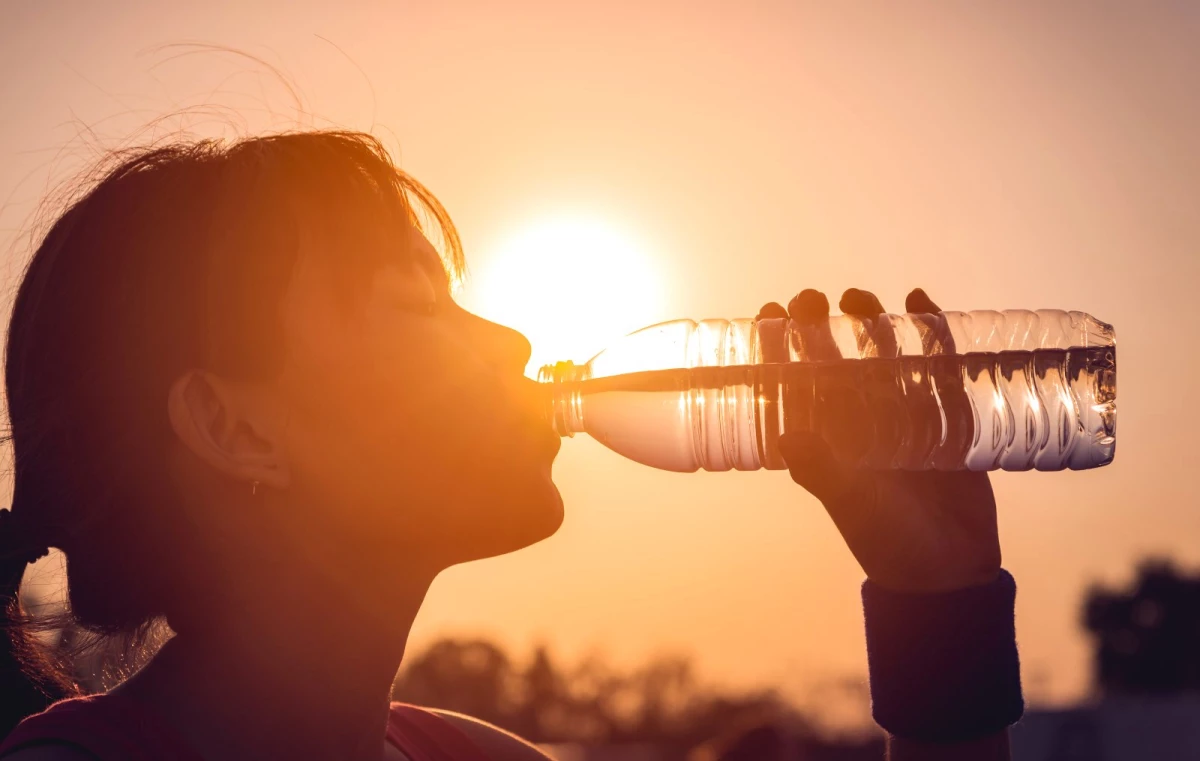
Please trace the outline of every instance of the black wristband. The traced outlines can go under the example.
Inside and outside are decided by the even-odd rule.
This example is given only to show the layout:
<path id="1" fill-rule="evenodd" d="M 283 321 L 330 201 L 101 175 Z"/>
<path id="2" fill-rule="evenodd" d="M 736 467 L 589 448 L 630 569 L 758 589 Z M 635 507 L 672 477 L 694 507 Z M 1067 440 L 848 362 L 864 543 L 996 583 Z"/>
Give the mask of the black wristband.
<path id="1" fill-rule="evenodd" d="M 1012 576 L 1002 569 L 996 581 L 981 586 L 935 594 L 902 593 L 883 589 L 867 580 L 861 589 L 865 616 L 873 716 L 879 725 L 895 736 L 926 742 L 939 743 L 962 742 L 994 734 L 1020 719 L 1024 709 L 1015 636 L 1014 613 L 1016 586 Z"/>

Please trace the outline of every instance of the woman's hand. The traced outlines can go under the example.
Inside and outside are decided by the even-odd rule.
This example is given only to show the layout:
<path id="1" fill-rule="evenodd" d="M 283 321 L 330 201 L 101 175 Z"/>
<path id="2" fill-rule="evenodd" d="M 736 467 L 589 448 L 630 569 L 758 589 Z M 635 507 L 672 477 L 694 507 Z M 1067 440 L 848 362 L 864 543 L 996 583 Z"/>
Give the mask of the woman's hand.
<path id="1" fill-rule="evenodd" d="M 823 411 L 834 420 L 829 429 L 838 431 L 840 441 L 827 441 L 818 434 L 795 432 L 783 435 L 779 447 L 793 479 L 821 501 L 869 579 L 881 587 L 904 592 L 941 592 L 989 583 L 998 576 L 1001 561 L 994 496 L 986 472 L 863 470 L 847 466 L 837 453 L 844 447 L 855 447 L 854 434 L 866 430 L 862 407 L 849 406 L 843 410 Z M 778 304 L 769 304 L 760 311 L 759 319 L 789 317 L 797 322 L 819 323 L 829 318 L 829 300 L 819 291 L 807 290 L 794 297 L 786 310 Z M 843 295 L 840 306 L 843 313 L 871 319 L 886 311 L 872 293 L 851 289 Z M 941 310 L 919 288 L 907 296 L 906 312 L 935 313 Z"/>

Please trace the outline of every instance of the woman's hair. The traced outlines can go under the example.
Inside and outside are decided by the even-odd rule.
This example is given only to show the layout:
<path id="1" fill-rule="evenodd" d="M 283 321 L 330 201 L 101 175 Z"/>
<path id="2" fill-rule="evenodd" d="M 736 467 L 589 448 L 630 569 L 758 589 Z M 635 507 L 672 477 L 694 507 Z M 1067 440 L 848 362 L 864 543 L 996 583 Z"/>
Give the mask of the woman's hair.
<path id="1" fill-rule="evenodd" d="M 0 736 L 51 701 L 78 692 L 67 665 L 52 657 L 35 635 L 36 622 L 22 611 L 18 591 L 25 565 L 45 547 L 59 547 L 66 556 L 69 603 L 66 616 L 73 630 L 100 637 L 137 637 L 186 606 L 204 584 L 206 565 L 178 506 L 181 498 L 169 475 L 168 456 L 173 440 L 165 399 L 172 382 L 192 367 L 245 379 L 270 377 L 280 366 L 283 352 L 279 305 L 302 244 L 335 260 L 333 285 L 348 295 L 367 280 L 361 274 L 392 257 L 409 255 L 408 228 L 433 225 L 451 274 L 460 274 L 462 262 L 458 235 L 439 202 L 420 184 L 395 166 L 384 147 L 370 135 L 348 132 L 301 132 L 246 139 L 230 144 L 213 141 L 184 142 L 116 154 L 102 165 L 46 234 L 30 260 L 17 291 L 7 339 L 5 375 L 14 475 L 12 511 L 0 521 L 0 605 L 7 638 L 0 637 Z"/>

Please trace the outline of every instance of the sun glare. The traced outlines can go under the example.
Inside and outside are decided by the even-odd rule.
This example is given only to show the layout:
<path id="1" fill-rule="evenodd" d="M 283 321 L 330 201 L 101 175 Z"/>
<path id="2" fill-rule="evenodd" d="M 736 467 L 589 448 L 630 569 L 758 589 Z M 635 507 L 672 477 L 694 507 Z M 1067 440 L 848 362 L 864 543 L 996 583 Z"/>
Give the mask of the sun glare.
<path id="1" fill-rule="evenodd" d="M 651 258 L 637 242 L 601 220 L 578 216 L 557 216 L 536 221 L 514 232 L 494 250 L 484 252 L 475 259 L 464 289 L 465 304 L 484 317 L 524 332 L 534 348 L 528 371 L 534 374 L 540 365 L 560 360 L 585 361 L 616 338 L 661 318 L 662 285 Z"/>

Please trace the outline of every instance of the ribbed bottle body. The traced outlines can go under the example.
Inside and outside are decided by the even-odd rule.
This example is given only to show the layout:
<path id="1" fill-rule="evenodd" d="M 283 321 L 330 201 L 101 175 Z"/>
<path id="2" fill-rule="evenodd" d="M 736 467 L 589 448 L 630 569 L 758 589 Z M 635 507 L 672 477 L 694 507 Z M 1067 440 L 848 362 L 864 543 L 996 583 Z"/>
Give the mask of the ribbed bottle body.
<path id="1" fill-rule="evenodd" d="M 1012 310 L 1005 312 L 948 312 L 935 315 L 883 315 L 875 321 L 843 316 L 816 325 L 785 320 L 681 320 L 650 327 L 626 337 L 581 368 L 565 363 L 543 370 L 543 380 L 556 384 L 552 390 L 555 425 L 564 436 L 584 430 L 613 450 L 644 464 L 676 471 L 784 468 L 777 444 L 781 433 L 798 430 L 817 431 L 831 441 L 853 441 L 838 451 L 861 467 L 921 470 L 1040 470 L 1083 469 L 1108 464 L 1115 454 L 1116 374 L 1113 328 L 1081 312 Z"/>

